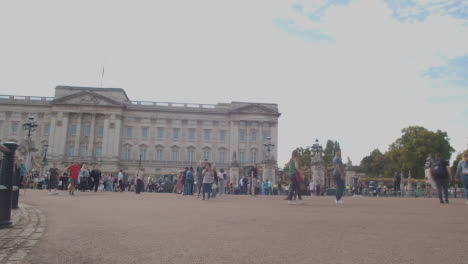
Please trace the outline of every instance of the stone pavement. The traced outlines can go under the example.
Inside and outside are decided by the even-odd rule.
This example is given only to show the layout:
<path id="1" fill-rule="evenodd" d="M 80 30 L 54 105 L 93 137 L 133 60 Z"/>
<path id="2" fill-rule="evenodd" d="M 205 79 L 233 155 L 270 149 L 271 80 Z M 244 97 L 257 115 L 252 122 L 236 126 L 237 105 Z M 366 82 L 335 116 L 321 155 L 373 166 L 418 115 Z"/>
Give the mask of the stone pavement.
<path id="1" fill-rule="evenodd" d="M 433 263 L 467 264 L 468 207 L 463 199 L 453 199 L 451 205 L 440 205 L 437 199 L 410 198 L 346 197 L 344 206 L 336 205 L 332 197 L 306 197 L 304 205 L 290 206 L 280 197 L 225 196 L 215 200 L 201 201 L 195 198 L 172 194 L 143 193 L 139 195 L 132 193 L 78 193 L 72 197 L 63 192 L 57 196 L 47 195 L 47 191 L 30 191 L 21 201 L 41 209 L 47 217 L 47 229 L 41 239 L 24 260 L 24 263 L 40 264 L 87 263 L 109 264 L 148 263 L 257 263 L 261 264 L 288 263 L 372 264 Z"/>
<path id="2" fill-rule="evenodd" d="M 23 262 L 24 258 L 29 254 L 41 237 L 46 227 L 46 218 L 40 210 L 30 205 L 24 204 L 20 204 L 18 209 L 12 211 L 12 218 L 13 226 L 9 228 L 0 229 L 0 264 L 12 264 L 29 263 L 27 262 Z"/>

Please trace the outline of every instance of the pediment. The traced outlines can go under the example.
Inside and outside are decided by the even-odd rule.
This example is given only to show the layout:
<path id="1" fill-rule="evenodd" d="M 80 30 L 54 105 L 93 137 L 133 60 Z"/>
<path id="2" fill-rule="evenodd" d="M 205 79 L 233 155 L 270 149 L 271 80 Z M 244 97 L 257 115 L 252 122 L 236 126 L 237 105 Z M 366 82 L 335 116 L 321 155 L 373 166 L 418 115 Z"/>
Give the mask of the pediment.
<path id="1" fill-rule="evenodd" d="M 104 106 L 122 106 L 121 103 L 109 98 L 99 94 L 89 91 L 83 91 L 81 92 L 62 97 L 52 101 L 52 104 L 58 104 L 77 105 L 81 105 Z"/>
<path id="2" fill-rule="evenodd" d="M 231 113 L 239 113 L 258 114 L 264 114 L 275 115 L 279 115 L 279 113 L 278 112 L 274 110 L 264 106 L 260 104 L 248 104 L 250 105 L 243 106 L 232 110 Z"/>

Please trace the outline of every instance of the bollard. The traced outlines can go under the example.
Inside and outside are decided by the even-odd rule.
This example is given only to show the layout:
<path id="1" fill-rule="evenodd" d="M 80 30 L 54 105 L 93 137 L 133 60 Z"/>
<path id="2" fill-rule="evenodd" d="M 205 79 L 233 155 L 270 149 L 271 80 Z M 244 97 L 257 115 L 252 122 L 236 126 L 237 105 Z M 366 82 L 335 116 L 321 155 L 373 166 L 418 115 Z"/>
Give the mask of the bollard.
<path id="1" fill-rule="evenodd" d="M 5 227 L 11 226 L 11 216 L 13 180 L 14 166 L 14 162 L 15 152 L 19 144 L 12 142 L 8 142 L 1 145 L 0 149 L 3 153 L 3 159 L 1 168 L 0 181 L 0 228 Z"/>

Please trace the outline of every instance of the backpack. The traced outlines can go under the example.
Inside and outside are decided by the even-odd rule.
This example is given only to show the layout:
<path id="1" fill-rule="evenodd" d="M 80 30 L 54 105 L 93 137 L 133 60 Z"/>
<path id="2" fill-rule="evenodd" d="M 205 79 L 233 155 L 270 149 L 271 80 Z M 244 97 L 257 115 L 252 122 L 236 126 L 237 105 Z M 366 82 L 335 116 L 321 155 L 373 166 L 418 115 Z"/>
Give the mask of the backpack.
<path id="1" fill-rule="evenodd" d="M 446 175 L 446 169 L 444 165 L 444 163 L 442 159 L 436 159 L 431 165 L 432 174 L 433 174 L 435 178 L 444 178 Z"/>

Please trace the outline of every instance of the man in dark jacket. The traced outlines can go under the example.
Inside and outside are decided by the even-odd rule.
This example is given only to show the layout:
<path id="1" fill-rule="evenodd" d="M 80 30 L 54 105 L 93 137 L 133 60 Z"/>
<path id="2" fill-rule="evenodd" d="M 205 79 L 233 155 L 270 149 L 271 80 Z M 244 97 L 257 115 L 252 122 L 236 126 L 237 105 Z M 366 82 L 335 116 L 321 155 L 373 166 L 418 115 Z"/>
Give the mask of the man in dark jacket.
<path id="1" fill-rule="evenodd" d="M 437 153 L 434 160 L 431 164 L 430 168 L 430 172 L 432 177 L 435 181 L 438 192 L 440 203 L 443 204 L 444 202 L 442 192 L 444 192 L 445 203 L 447 204 L 449 203 L 448 196 L 448 190 L 449 182 L 450 178 L 452 178 L 450 169 L 449 168 L 449 164 L 446 160 L 442 159 L 439 153 Z"/>

